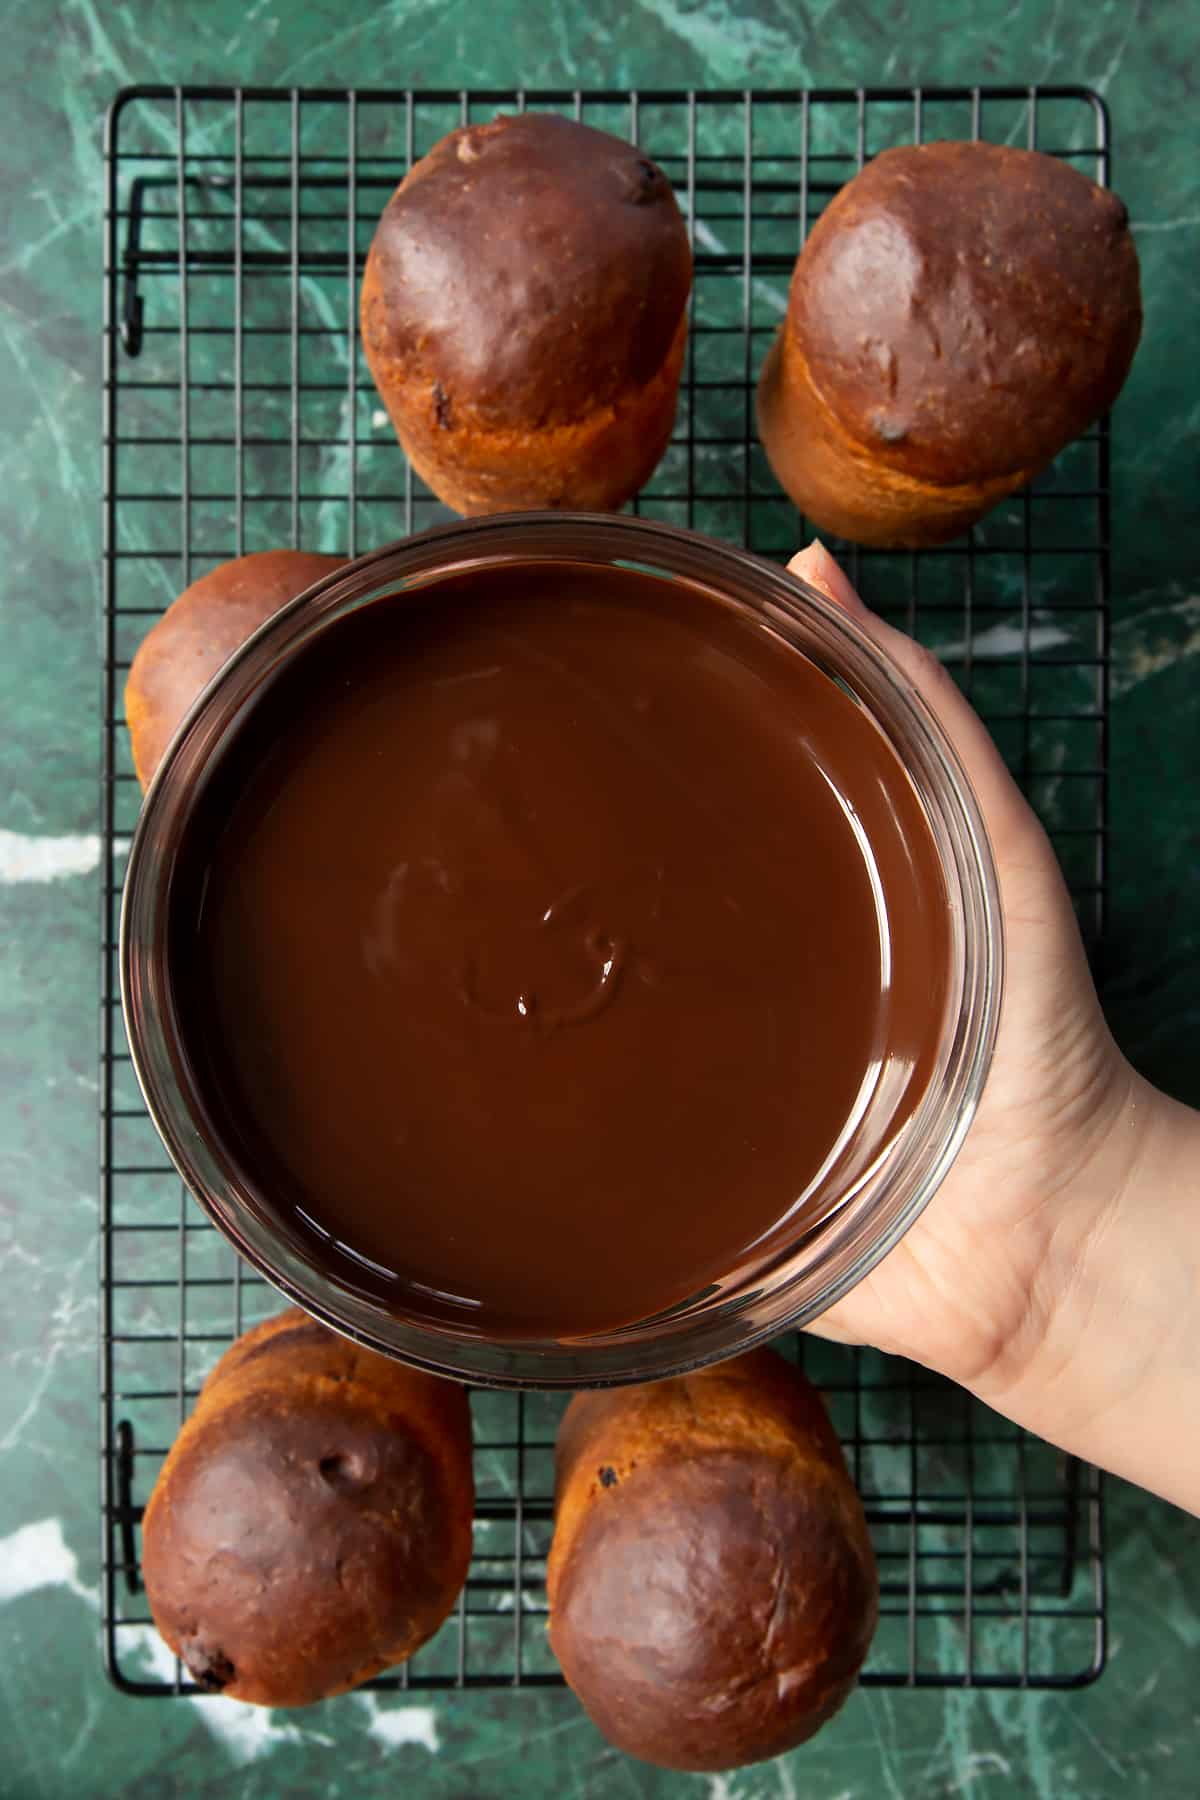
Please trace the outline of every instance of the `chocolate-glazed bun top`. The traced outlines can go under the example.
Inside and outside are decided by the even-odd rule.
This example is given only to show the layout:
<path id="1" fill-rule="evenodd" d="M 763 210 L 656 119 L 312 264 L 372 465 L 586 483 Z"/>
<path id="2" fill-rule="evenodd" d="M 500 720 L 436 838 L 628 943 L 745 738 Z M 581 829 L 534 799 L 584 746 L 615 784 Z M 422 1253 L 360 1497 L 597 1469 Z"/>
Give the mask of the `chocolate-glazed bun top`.
<path id="1" fill-rule="evenodd" d="M 680 322 L 690 288 L 691 258 L 686 229 L 666 175 L 633 145 L 557 115 L 525 114 L 453 131 L 413 168 L 382 214 L 372 249 L 382 303 L 379 315 L 363 319 L 372 349 L 397 358 L 410 380 L 425 373 L 439 384 L 438 405 L 450 424 L 455 407 L 468 407 L 477 417 L 517 427 L 566 423 L 649 380 L 661 366 Z"/>
<path id="2" fill-rule="evenodd" d="M 829 1419 L 812 1385 L 772 1351 L 760 1350 L 690 1376 L 574 1398 L 559 1432 L 556 1456 L 556 1525 L 547 1571 L 550 1642 L 572 1687 L 593 1720 L 618 1748 L 661 1766 L 699 1771 L 728 1769 L 781 1753 L 808 1739 L 848 1696 L 872 1638 L 878 1613 L 878 1579 L 866 1521 Z"/>
<path id="3" fill-rule="evenodd" d="M 876 157 L 830 204 L 811 233 L 793 279 L 789 321 L 819 394 L 873 459 L 929 481 L 959 484 L 1041 465 L 1112 403 L 1128 371 L 1142 328 L 1138 262 L 1122 201 L 1063 161 L 1031 151 L 970 141 L 891 149 Z"/>
<path id="4" fill-rule="evenodd" d="M 258 1705 L 300 1706 L 345 1689 L 410 1655 L 445 1620 L 465 1580 L 471 1551 L 473 1499 L 469 1405 L 463 1389 L 356 1346 L 292 1309 L 240 1337 L 213 1370 L 156 1483 L 144 1520 L 142 1565 L 150 1607 L 159 1630 L 201 1687 Z"/>

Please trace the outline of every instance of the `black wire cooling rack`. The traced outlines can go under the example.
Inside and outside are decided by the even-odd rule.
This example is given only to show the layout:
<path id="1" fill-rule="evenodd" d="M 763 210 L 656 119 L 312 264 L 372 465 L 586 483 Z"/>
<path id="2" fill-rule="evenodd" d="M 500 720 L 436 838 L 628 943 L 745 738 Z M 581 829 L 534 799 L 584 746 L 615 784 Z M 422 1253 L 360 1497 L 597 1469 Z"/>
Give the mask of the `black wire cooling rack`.
<path id="1" fill-rule="evenodd" d="M 1102 100 L 1083 88 L 736 92 L 431 92 L 142 87 L 123 92 L 110 111 L 105 149 L 104 386 L 104 869 L 101 992 L 101 1295 L 102 1617 L 107 1668 L 123 1689 L 146 1696 L 194 1692 L 153 1634 L 138 1575 L 140 1519 L 160 1463 L 204 1376 L 235 1334 L 279 1307 L 278 1295 L 245 1269 L 181 1188 L 139 1099 L 120 1020 L 115 944 L 125 856 L 140 801 L 122 715 L 122 684 L 137 642 L 178 591 L 221 559 L 282 544 L 353 555 L 449 517 L 407 465 L 359 355 L 356 287 L 378 214 L 406 167 L 456 124 L 527 106 L 562 111 L 639 142 L 667 169 L 691 223 L 696 269 L 689 346 L 676 437 L 635 509 L 783 559 L 805 539 L 805 527 L 774 482 L 753 431 L 754 377 L 784 310 L 792 261 L 819 210 L 868 157 L 895 143 L 978 136 L 1047 150 L 1107 183 L 1110 139 Z M 879 1686 L 1079 1686 L 1103 1668 L 1105 1636 L 1100 1477 L 1002 1421 L 958 1390 L 902 1363 L 809 1340 L 794 1346 L 825 1393 L 867 1510 L 880 1563 L 884 1613 L 863 1679 Z M 1068 448 L 1046 474 L 949 547 L 914 554 L 845 550 L 850 571 L 870 603 L 937 650 L 968 689 L 1050 830 L 1088 934 L 1100 932 L 1105 886 L 1109 465 L 1106 424 Z M 474 1394 L 478 1496 L 475 1560 L 458 1610 L 434 1641 L 380 1687 L 551 1685 L 560 1680 L 545 1640 L 544 1564 L 552 1525 L 552 1451 L 561 1402 L 547 1395 Z"/>

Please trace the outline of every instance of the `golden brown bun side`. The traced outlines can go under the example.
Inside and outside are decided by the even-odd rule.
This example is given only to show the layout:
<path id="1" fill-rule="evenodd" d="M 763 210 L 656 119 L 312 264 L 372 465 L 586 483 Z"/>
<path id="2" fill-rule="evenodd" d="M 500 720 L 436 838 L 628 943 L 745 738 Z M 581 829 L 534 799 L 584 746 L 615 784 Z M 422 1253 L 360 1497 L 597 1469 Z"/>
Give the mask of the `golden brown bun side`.
<path id="1" fill-rule="evenodd" d="M 413 1654 L 451 1612 L 468 1574 L 474 1501 L 469 1404 L 462 1388 L 357 1347 L 293 1309 L 245 1334 L 217 1364 L 163 1466 L 145 1514 L 142 1566 L 150 1608 L 161 1635 L 202 1686 L 241 1700 L 269 1706 L 301 1706 L 352 1687 Z"/>
<path id="2" fill-rule="evenodd" d="M 439 388 L 448 430 L 480 426 L 534 429 L 579 420 L 649 382 L 666 357 L 690 291 L 692 268 L 688 235 L 668 179 L 635 145 L 557 115 L 530 113 L 453 131 L 414 166 L 385 207 L 367 259 L 372 275 L 362 309 L 363 342 L 374 377 Z"/>
<path id="3" fill-rule="evenodd" d="M 620 1750 L 667 1768 L 716 1771 L 773 1756 L 810 1737 L 852 1691 L 877 1621 L 878 1591 L 874 1559 L 862 1509 L 820 1400 L 803 1376 L 766 1350 L 695 1375 L 616 1392 L 576 1396 L 567 1411 L 558 1445 L 555 1533 L 547 1569 L 551 1642 L 568 1681 L 597 1726 Z"/>
<path id="4" fill-rule="evenodd" d="M 954 487 L 1039 468 L 1112 404 L 1127 374 L 1142 329 L 1138 261 L 1124 205 L 1064 161 L 1032 151 L 973 142 L 944 142 L 884 151 L 838 194 L 817 221 L 794 271 L 787 320 L 816 390 L 838 422 L 875 462 L 920 480 Z"/>
<path id="5" fill-rule="evenodd" d="M 186 588 L 151 629 L 135 654 L 126 684 L 125 705 L 135 770 L 144 790 L 149 784 L 174 733 L 199 694 L 237 648 L 275 612 L 321 578 L 342 565 L 342 558 L 290 550 L 258 552 L 224 563 Z"/>
<path id="6" fill-rule="evenodd" d="M 941 487 L 880 464 L 846 433 L 814 388 L 803 354 L 786 323 L 777 335 L 762 369 L 757 392 L 757 430 L 774 474 L 795 505 L 818 530 L 870 546 L 912 549 L 936 545 L 963 533 L 1004 496 L 1022 486 L 1036 471 L 1020 471 L 988 481 Z"/>
<path id="7" fill-rule="evenodd" d="M 443 433 L 426 387 L 380 386 L 397 435 L 416 472 L 446 504 L 465 516 L 539 509 L 601 511 L 617 510 L 640 489 L 653 472 L 670 442 L 676 416 L 678 387 L 686 344 L 686 320 L 683 316 L 663 367 L 645 386 L 579 422 L 532 431 L 477 428 L 469 432 Z"/>

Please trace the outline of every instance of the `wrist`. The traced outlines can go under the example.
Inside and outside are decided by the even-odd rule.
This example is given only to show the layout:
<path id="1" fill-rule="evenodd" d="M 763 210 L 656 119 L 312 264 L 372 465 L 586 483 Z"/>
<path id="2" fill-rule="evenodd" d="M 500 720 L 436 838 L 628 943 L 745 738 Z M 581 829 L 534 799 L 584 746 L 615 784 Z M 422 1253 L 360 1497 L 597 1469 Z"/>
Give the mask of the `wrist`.
<path id="1" fill-rule="evenodd" d="M 971 1388 L 985 1402 L 1058 1446 L 1200 1511 L 1200 1450 L 1190 1423 L 1200 1394 L 1200 1115 L 1166 1097 L 1121 1061 L 1106 1124 L 1089 1159 L 1057 1201 L 1027 1325 Z"/>

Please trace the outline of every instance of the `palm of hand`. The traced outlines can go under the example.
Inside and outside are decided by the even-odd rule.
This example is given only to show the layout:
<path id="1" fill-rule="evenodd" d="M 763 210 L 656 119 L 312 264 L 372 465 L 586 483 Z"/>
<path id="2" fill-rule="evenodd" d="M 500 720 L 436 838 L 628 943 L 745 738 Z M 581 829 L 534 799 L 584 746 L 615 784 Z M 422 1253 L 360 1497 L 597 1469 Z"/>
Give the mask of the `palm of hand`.
<path id="1" fill-rule="evenodd" d="M 1129 1073 L 1104 1024 L 1060 873 L 1049 845 L 1031 815 L 1010 852 L 998 845 L 1007 942 L 1008 978 L 995 1057 L 980 1107 L 955 1164 L 920 1218 L 877 1268 L 810 1327 L 839 1341 L 864 1343 L 917 1360 L 976 1390 L 1003 1391 L 1037 1347 L 1056 1295 L 1078 1261 L 1081 1240 L 1096 1224 L 1093 1175 Z"/>

